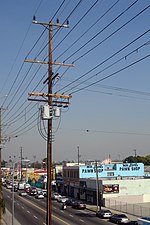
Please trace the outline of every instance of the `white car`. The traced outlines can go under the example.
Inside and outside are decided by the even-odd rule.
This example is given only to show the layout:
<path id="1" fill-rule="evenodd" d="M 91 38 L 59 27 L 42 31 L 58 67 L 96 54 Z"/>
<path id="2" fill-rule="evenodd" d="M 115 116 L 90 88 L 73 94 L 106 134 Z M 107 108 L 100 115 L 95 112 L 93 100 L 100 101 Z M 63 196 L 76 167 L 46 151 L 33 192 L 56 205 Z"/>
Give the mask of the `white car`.
<path id="1" fill-rule="evenodd" d="M 44 195 L 43 192 L 40 192 L 36 194 L 35 197 L 35 198 L 40 199 L 44 199 Z"/>
<path id="2" fill-rule="evenodd" d="M 52 193 L 52 200 L 57 200 L 60 196 L 61 198 L 61 195 L 57 193 Z"/>
<path id="3" fill-rule="evenodd" d="M 19 192 L 19 196 L 20 196 L 24 197 L 28 195 L 27 194 L 24 190 Z"/>
<path id="4" fill-rule="evenodd" d="M 57 201 L 61 203 L 64 203 L 69 199 L 65 196 L 60 196 L 62 197 L 58 197 L 57 200 Z"/>
<path id="5" fill-rule="evenodd" d="M 8 189 L 12 189 L 12 185 L 11 184 L 7 184 L 6 187 Z"/>
<path id="6" fill-rule="evenodd" d="M 47 197 L 47 190 L 45 189 L 42 190 L 44 197 Z"/>

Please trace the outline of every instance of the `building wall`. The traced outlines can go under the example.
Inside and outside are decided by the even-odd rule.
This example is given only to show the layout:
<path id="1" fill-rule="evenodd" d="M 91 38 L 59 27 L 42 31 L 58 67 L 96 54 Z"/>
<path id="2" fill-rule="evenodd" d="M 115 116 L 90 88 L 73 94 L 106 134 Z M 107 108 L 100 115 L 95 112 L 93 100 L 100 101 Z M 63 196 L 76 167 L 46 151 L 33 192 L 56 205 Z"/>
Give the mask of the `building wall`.
<path id="1" fill-rule="evenodd" d="M 139 195 L 150 194 L 150 179 L 134 179 L 132 180 L 107 180 L 103 181 L 103 185 L 110 184 L 119 184 L 119 193 L 113 193 L 105 194 L 106 197 L 113 197 L 133 195 Z"/>
<path id="2" fill-rule="evenodd" d="M 119 191 L 118 193 L 112 192 L 114 193 L 109 192 L 107 193 L 103 193 L 103 197 L 105 200 L 105 202 L 109 202 L 107 201 L 113 199 L 116 201 L 115 204 L 120 201 L 122 202 L 133 203 L 139 203 L 150 202 L 150 179 L 125 179 L 123 180 L 99 180 L 100 188 L 100 190 L 102 190 L 102 186 L 107 185 L 119 185 Z M 86 179 L 87 188 L 95 189 L 96 187 L 96 180 L 94 179 Z M 85 179 L 81 179 L 84 180 L 85 180 Z"/>

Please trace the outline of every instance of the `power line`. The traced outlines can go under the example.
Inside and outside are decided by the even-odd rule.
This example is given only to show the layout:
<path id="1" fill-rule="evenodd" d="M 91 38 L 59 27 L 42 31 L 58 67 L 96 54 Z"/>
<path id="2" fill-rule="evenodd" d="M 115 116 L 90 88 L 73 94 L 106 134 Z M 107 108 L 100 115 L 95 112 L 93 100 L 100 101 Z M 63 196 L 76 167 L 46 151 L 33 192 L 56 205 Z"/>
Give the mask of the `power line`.
<path id="1" fill-rule="evenodd" d="M 78 78 L 68 84 L 59 90 L 59 92 L 63 90 L 79 80 L 95 70 L 96 69 L 101 66 L 108 61 L 121 52 L 134 43 L 138 40 L 140 39 L 148 33 L 149 33 L 150 29 L 149 29 L 143 33 L 132 41 L 124 46 L 120 49 L 107 58 L 91 69 L 82 75 Z M 95 76 L 96 76 L 107 69 L 124 59 L 128 57 L 128 56 L 132 54 L 138 49 L 142 47 L 146 46 L 146 45 L 147 42 L 142 45 L 138 47 L 136 47 L 136 49 L 127 54 L 119 59 L 115 62 L 111 64 L 105 68 L 94 75 L 92 76 L 88 79 L 82 82 L 83 83 L 90 79 L 91 79 Z M 80 82 L 76 87 L 80 85 L 82 83 Z M 72 89 L 75 87 L 71 88 Z"/>
<path id="2" fill-rule="evenodd" d="M 8 81 L 10 77 L 12 71 L 17 60 L 23 46 L 28 35 L 29 31 L 31 27 L 32 22 L 31 24 L 30 22 L 30 25 L 29 25 L 24 37 L 20 47 L 16 56 L 9 72 L 4 83 L 0 92 L 1 94 Z M 4 101 L 2 105 L 4 105 L 4 104 L 9 96 L 9 94 L 10 94 L 13 87 L 12 87 L 7 95 L 7 97 Z M 39 4 L 36 10 L 35 9 L 35 13 L 37 12 L 43 0 L 41 0 L 39 3 Z M 14 84 L 16 81 L 18 77 L 18 73 L 16 77 L 16 78 L 13 84 L 14 87 Z M 20 70 L 20 72 L 23 66 L 23 63 Z"/>
<path id="3" fill-rule="evenodd" d="M 70 59 L 71 57 L 77 53 L 92 41 L 99 35 L 107 28 L 111 25 L 125 13 L 139 1 L 137 0 L 129 6 L 114 19 L 102 29 L 97 33 L 89 40 L 83 45 L 73 53 L 69 56 L 68 57 L 66 60 Z M 76 62 L 77 61 L 84 56 L 97 47 L 99 46 L 97 45 L 99 45 L 103 42 L 101 42 L 99 43 L 95 46 L 89 50 L 81 56 L 74 60 L 72 61 Z M 120 30 L 120 29 L 126 25 L 126 22 L 124 26 L 121 26 L 121 28 L 116 30 L 116 31 L 112 33 L 114 34 Z M 110 36 L 110 34 L 106 39 L 106 40 L 113 35 Z"/>
<path id="4" fill-rule="evenodd" d="M 70 49 L 83 37 L 98 23 L 109 11 L 113 9 L 113 7 L 121 0 L 117 0 L 109 9 L 96 20 L 91 26 L 87 28 L 85 32 L 74 41 L 67 49 L 58 56 L 55 60 L 58 60 L 61 56 L 65 55 L 63 54 L 65 53 Z"/>
<path id="5" fill-rule="evenodd" d="M 124 70 L 125 70 L 130 67 L 146 59 L 150 56 L 150 54 L 149 54 L 144 57 L 134 62 L 129 65 L 122 68 L 115 72 L 100 79 L 82 88 L 80 88 L 80 89 L 75 91 L 69 94 L 71 95 L 85 89 L 85 88 L 89 87 L 93 85 L 109 78 L 116 75 L 117 74 L 123 71 Z"/>

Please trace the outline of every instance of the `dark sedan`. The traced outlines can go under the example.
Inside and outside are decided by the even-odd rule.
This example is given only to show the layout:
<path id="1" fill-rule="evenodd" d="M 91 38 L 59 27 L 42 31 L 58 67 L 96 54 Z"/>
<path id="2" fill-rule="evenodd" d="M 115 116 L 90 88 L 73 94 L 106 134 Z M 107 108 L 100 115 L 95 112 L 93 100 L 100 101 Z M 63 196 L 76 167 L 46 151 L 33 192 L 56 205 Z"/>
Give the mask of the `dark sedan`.
<path id="1" fill-rule="evenodd" d="M 86 204 L 82 202 L 76 201 L 72 204 L 72 208 L 79 209 L 86 209 Z"/>
<path id="2" fill-rule="evenodd" d="M 69 200 L 66 200 L 66 205 L 68 206 L 72 206 L 74 204 L 75 200 L 71 199 L 67 199 Z"/>
<path id="3" fill-rule="evenodd" d="M 124 214 L 115 214 L 108 220 L 111 222 L 118 223 L 116 224 L 121 224 L 130 223 L 130 221 L 128 217 Z"/>

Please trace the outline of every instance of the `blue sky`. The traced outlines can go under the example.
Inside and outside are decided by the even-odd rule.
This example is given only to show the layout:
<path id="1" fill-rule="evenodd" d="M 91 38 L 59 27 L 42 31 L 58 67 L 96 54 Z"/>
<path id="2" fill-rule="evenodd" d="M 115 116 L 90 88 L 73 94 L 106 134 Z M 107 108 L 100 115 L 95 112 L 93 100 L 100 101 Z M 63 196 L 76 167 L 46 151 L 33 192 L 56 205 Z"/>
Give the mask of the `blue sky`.
<path id="1" fill-rule="evenodd" d="M 47 77 L 47 65 L 24 63 L 24 59 L 47 61 L 48 51 L 48 30 L 43 26 L 32 23 L 32 19 L 35 14 L 37 21 L 48 22 L 52 19 L 55 24 L 58 17 L 61 24 L 69 20 L 69 28 L 59 29 L 53 26 L 53 61 L 69 63 L 75 63 L 73 68 L 53 66 L 53 73 L 60 73 L 53 85 L 53 92 L 68 94 L 72 95 L 71 103 L 68 109 L 61 108 L 61 118 L 53 120 L 53 133 L 54 137 L 53 148 L 53 160 L 77 160 L 77 150 L 79 145 L 81 160 L 94 159 L 104 160 L 110 155 L 112 159 L 123 159 L 130 155 L 134 155 L 135 148 L 138 155 L 148 155 L 150 143 L 150 124 L 149 120 L 150 102 L 149 52 L 150 44 L 149 28 L 150 10 L 149 1 L 135 0 L 84 0 L 80 1 L 66 0 L 57 0 L 21 1 L 17 0 L 11 1 L 6 0 L 1 3 L 0 16 L 1 36 L 0 49 L 1 67 L 0 100 L 1 107 L 7 109 L 2 112 L 2 136 L 11 141 L 4 144 L 3 157 L 7 161 L 10 155 L 20 156 L 20 147 L 23 147 L 23 156 L 33 161 L 33 156 L 40 160 L 46 157 L 46 140 L 42 138 L 39 131 L 45 132 L 43 122 L 39 123 L 39 108 L 43 103 L 27 101 L 29 91 L 47 92 L 47 86 L 42 83 Z"/>

